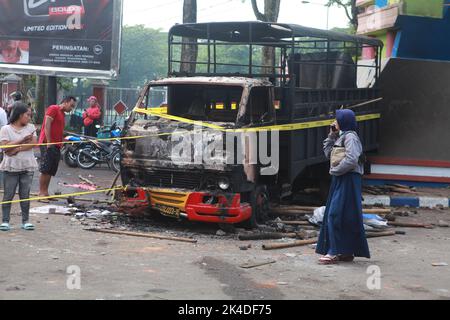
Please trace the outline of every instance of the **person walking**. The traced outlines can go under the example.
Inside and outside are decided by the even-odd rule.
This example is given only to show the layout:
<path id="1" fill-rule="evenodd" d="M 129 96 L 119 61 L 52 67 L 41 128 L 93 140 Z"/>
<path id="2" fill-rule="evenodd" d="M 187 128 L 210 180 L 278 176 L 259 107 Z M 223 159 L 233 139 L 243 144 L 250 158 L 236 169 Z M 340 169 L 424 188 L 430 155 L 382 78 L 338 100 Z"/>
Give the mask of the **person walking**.
<path id="1" fill-rule="evenodd" d="M 2 223 L 0 226 L 1 231 L 10 231 L 10 215 L 12 203 L 6 203 L 12 201 L 18 186 L 19 192 L 19 196 L 21 200 L 30 198 L 30 192 L 34 171 L 39 167 L 35 158 L 32 144 L 37 144 L 37 138 L 35 126 L 30 124 L 31 116 L 31 109 L 26 105 L 22 103 L 16 105 L 11 115 L 10 124 L 1 128 L 0 133 L 0 139 L 2 146 L 15 146 L 4 150 L 4 158 L 0 165 L 0 169 L 4 174 L 4 193 L 2 209 Z M 27 230 L 34 230 L 34 226 L 29 221 L 30 201 L 19 202 L 22 214 L 22 229 Z"/>
<path id="2" fill-rule="evenodd" d="M 93 137 L 97 137 L 98 128 L 97 127 L 100 123 L 101 118 L 102 114 L 101 112 L 101 108 L 96 97 L 92 96 L 87 100 L 89 104 L 89 108 L 83 113 L 84 133 L 87 136 Z"/>
<path id="3" fill-rule="evenodd" d="M 362 176 L 364 172 L 363 162 L 361 160 L 363 153 L 362 145 L 357 132 L 357 123 L 355 113 L 350 110 L 337 110 L 336 115 L 336 121 L 331 127 L 328 138 L 324 142 L 324 152 L 331 164 L 330 173 L 332 177 L 331 186 L 316 251 L 316 253 L 323 255 L 319 260 L 319 264 L 335 264 L 340 261 L 349 262 L 353 261 L 355 257 L 371 258 L 363 224 L 362 205 Z"/>
<path id="4" fill-rule="evenodd" d="M 60 105 L 52 105 L 47 109 L 40 135 L 39 140 L 39 144 L 49 144 L 41 147 L 41 159 L 40 170 L 41 174 L 39 182 L 40 186 L 39 197 L 48 197 L 49 193 L 48 189 L 51 181 L 51 177 L 56 175 L 61 157 L 61 151 L 65 125 L 65 113 L 70 113 L 75 107 L 77 100 L 75 97 L 67 97 L 62 101 Z M 42 200 L 39 202 L 47 203 L 50 201 L 48 200 Z"/>

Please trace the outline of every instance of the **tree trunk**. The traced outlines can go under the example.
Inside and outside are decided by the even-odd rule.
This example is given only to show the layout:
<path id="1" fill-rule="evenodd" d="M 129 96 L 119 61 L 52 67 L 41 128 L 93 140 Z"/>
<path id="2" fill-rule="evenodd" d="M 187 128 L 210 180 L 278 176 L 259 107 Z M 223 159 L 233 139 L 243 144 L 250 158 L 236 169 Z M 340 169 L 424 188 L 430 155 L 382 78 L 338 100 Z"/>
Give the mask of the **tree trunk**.
<path id="1" fill-rule="evenodd" d="M 45 94 L 46 90 L 45 81 L 45 77 L 41 76 L 36 76 L 36 123 L 38 124 L 42 124 L 43 122 L 44 117 L 45 113 Z"/>
<path id="2" fill-rule="evenodd" d="M 264 13 L 261 13 L 258 7 L 257 0 L 251 0 L 253 10 L 255 15 L 257 19 L 266 22 L 277 22 L 279 14 L 280 8 L 280 0 L 264 0 Z M 274 65 L 275 67 L 275 49 L 272 47 L 264 47 L 262 53 L 262 65 L 266 66 L 263 72 L 267 74 L 274 74 L 275 72 Z"/>
<path id="3" fill-rule="evenodd" d="M 198 53 L 198 46 L 194 44 L 188 44 L 197 42 L 197 39 L 193 38 L 183 38 L 182 41 L 183 42 L 181 55 L 181 59 L 180 72 L 193 73 L 196 71 L 196 64 Z M 183 23 L 197 23 L 197 0 L 184 0 L 183 11 Z"/>
<path id="4" fill-rule="evenodd" d="M 352 19 L 351 23 L 352 23 L 355 29 L 355 33 L 358 28 L 359 23 L 358 18 L 358 7 L 356 5 L 356 0 L 351 0 Z"/>

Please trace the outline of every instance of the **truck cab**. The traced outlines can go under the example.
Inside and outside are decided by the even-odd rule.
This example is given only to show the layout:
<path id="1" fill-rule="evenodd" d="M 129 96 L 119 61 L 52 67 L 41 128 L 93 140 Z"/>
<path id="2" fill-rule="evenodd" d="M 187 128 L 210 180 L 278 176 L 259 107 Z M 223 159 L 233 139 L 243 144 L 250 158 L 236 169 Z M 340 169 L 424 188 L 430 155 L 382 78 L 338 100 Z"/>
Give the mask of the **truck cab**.
<path id="1" fill-rule="evenodd" d="M 183 216 L 191 220 L 221 223 L 236 223 L 248 220 L 252 217 L 251 198 L 259 196 L 254 194 L 255 186 L 261 178 L 259 174 L 261 163 L 249 161 L 250 155 L 250 146 L 243 141 L 246 130 L 270 127 L 276 123 L 276 112 L 274 100 L 274 88 L 271 82 L 262 80 L 238 77 L 221 78 L 217 77 L 180 77 L 150 82 L 146 86 L 141 105 L 130 122 L 127 135 L 146 137 L 124 142 L 124 151 L 122 161 L 122 178 L 125 184 L 132 188 L 139 188 L 145 186 L 149 205 L 166 215 L 178 218 Z M 152 91 L 167 90 L 167 103 L 154 102 Z M 268 201 L 267 189 L 260 189 L 263 198 L 260 202 Z M 229 144 L 231 150 L 227 150 L 227 144 L 231 139 L 235 140 Z M 230 154 L 234 154 L 235 159 L 230 159 Z M 176 151 L 181 150 L 183 157 Z"/>

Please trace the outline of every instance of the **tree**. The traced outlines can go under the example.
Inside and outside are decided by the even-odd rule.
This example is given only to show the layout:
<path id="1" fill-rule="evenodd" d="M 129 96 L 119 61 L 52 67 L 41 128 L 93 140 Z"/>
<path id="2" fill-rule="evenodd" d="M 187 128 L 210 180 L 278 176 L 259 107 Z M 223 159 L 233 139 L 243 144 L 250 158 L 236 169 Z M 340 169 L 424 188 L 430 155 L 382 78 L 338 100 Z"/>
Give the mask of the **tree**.
<path id="1" fill-rule="evenodd" d="M 349 20 L 350 24 L 357 30 L 358 26 L 358 9 L 356 5 L 356 0 L 329 0 L 327 4 L 330 7 L 336 5 L 336 6 L 344 8 L 346 15 Z"/>
<path id="2" fill-rule="evenodd" d="M 280 10 L 280 0 L 264 0 L 264 14 L 259 10 L 257 0 L 251 0 L 252 7 L 255 15 L 258 20 L 265 22 L 277 22 Z M 262 54 L 262 65 L 267 67 L 264 68 L 264 73 L 270 74 L 274 74 L 275 58 L 275 49 L 272 47 L 263 47 Z"/>
<path id="3" fill-rule="evenodd" d="M 120 87 L 131 88 L 135 88 L 141 86 L 147 81 L 167 76 L 167 34 L 158 30 L 147 28 L 141 24 L 135 26 L 124 26 L 122 40 L 121 71 L 119 76 L 117 85 Z"/>
<path id="4" fill-rule="evenodd" d="M 185 62 L 180 64 L 180 72 L 194 73 L 196 69 L 196 63 L 198 55 L 198 46 L 195 44 L 190 44 L 198 41 L 194 38 L 187 38 L 183 37 L 182 42 L 183 42 L 181 56 L 181 61 Z M 183 11 L 183 23 L 197 23 L 197 0 L 184 0 Z"/>
<path id="5" fill-rule="evenodd" d="M 261 13 L 258 7 L 258 5 L 257 0 L 251 0 L 252 7 L 255 15 L 258 20 L 266 22 L 277 22 L 279 14 L 280 8 L 280 0 L 264 0 L 264 13 Z"/>

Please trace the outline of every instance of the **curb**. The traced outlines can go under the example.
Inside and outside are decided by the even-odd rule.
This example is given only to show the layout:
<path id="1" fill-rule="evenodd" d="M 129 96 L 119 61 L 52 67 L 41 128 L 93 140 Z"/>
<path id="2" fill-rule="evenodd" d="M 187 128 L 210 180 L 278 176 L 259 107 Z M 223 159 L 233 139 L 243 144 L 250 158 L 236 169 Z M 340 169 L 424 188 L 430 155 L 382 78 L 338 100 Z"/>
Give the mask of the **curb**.
<path id="1" fill-rule="evenodd" d="M 401 197 L 379 196 L 366 195 L 362 198 L 364 198 L 363 205 L 373 206 L 376 205 L 380 205 L 394 207 L 400 207 L 423 208 L 438 208 L 436 207 L 445 208 L 450 208 L 450 198 L 422 197 Z"/>

